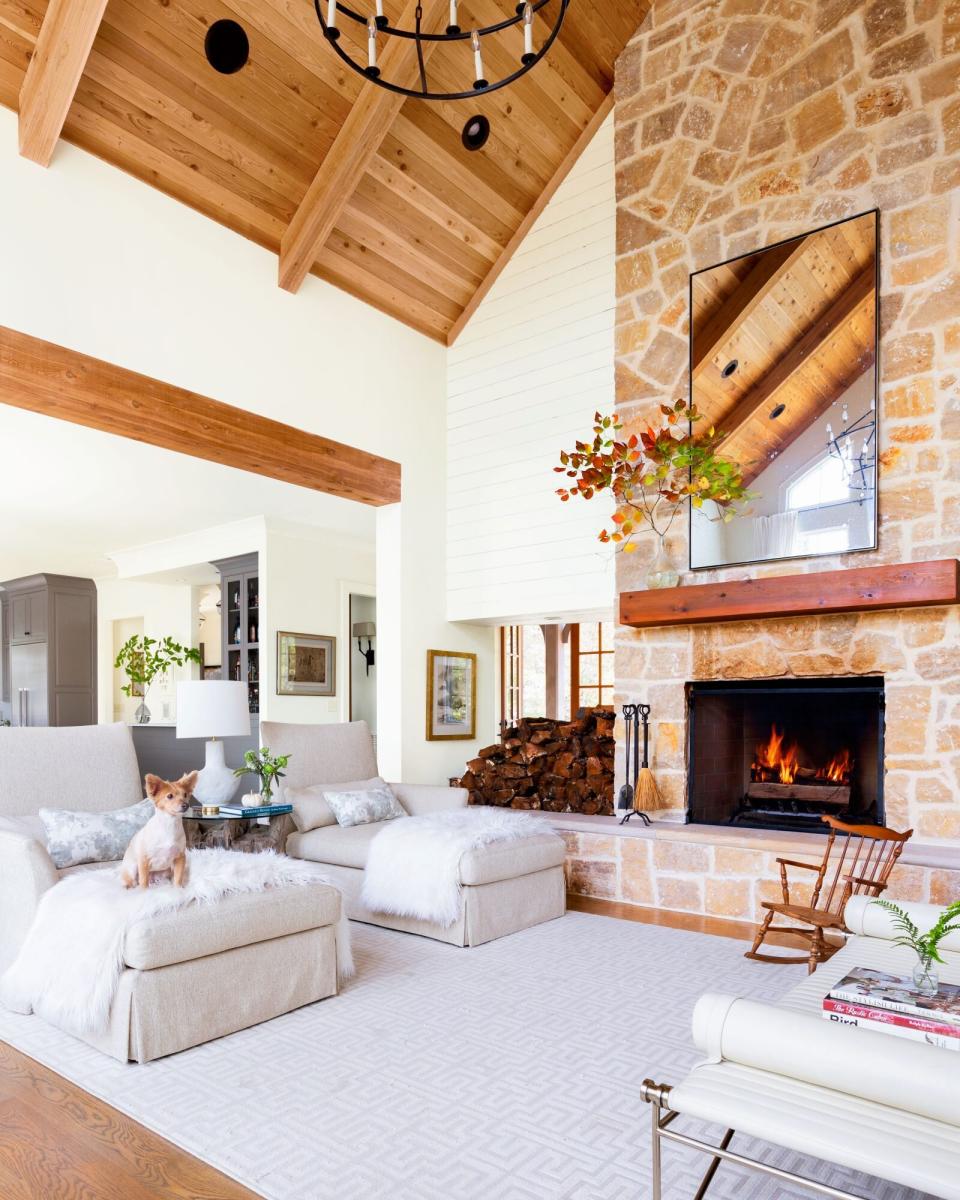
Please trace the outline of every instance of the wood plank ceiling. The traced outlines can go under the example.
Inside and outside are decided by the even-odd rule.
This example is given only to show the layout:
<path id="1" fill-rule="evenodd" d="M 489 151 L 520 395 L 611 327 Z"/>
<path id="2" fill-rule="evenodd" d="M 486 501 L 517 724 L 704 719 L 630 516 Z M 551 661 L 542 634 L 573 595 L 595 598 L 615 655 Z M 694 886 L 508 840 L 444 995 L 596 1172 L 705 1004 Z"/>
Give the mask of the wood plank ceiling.
<path id="1" fill-rule="evenodd" d="M 570 164 L 577 148 L 609 107 L 615 59 L 646 15 L 651 0 L 571 0 L 562 33 L 544 61 L 517 83 L 474 101 L 436 102 L 408 99 L 393 111 L 370 142 L 370 120 L 356 142 L 363 171 L 339 172 L 340 193 L 325 213 L 300 213 L 298 222 L 322 233 L 316 252 L 306 243 L 311 272 L 444 343 L 454 337 Z M 61 132 L 65 139 L 136 176 L 280 255 L 282 241 L 321 168 L 354 106 L 387 94 L 350 71 L 324 42 L 311 0 L 108 0 Z M 47 12 L 47 0 L 0 0 L 0 102 L 19 112 L 24 77 Z M 234 75 L 219 75 L 206 60 L 203 41 L 211 23 L 224 17 L 241 23 L 250 38 L 250 61 Z M 452 90 L 472 84 L 472 58 L 466 43 L 436 48 L 427 65 L 432 80 Z M 514 0 L 460 0 L 460 26 L 492 23 L 514 12 Z M 485 62 L 495 78 L 515 68 L 518 29 L 487 39 Z M 460 143 L 465 119 L 478 113 L 489 117 L 493 133 L 483 150 L 469 153 Z M 70 27 L 56 9 L 82 4 L 95 13 L 92 0 L 50 0 L 51 26 Z M 352 39 L 356 57 L 365 56 L 364 30 L 342 18 L 343 37 Z M 386 15 L 398 23 L 409 5 L 402 0 L 385 0 Z M 284 262 L 284 287 L 299 282 Z M 540 38 L 548 26 L 539 14 L 535 21 Z"/>
<path id="2" fill-rule="evenodd" d="M 876 247 L 875 217 L 872 213 L 700 273 L 692 277 L 694 401 L 708 423 L 727 435 L 719 446 L 722 453 L 742 465 L 748 485 L 875 363 Z M 735 359 L 739 366 L 726 378 L 723 368 Z M 785 408 L 773 419 L 770 414 L 780 404 Z"/>

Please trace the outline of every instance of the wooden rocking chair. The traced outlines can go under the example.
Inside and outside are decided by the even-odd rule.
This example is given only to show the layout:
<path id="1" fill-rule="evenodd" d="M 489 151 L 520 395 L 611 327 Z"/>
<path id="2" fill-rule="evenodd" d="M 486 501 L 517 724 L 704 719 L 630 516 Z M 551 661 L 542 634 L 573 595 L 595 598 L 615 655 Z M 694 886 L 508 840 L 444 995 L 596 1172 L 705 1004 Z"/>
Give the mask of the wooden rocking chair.
<path id="1" fill-rule="evenodd" d="M 885 890 L 891 872 L 913 830 L 900 833 L 882 826 L 848 824 L 825 814 L 821 819 L 831 827 L 823 859 L 820 866 L 778 857 L 783 899 L 777 902 L 763 902 L 762 907 L 768 911 L 758 930 L 751 949 L 744 956 L 759 961 L 779 963 L 807 963 L 810 972 L 833 955 L 841 946 L 826 941 L 825 930 L 844 930 L 843 914 L 847 901 L 852 895 L 863 894 L 875 897 Z M 757 953 L 770 933 L 788 933 L 809 943 L 809 952 L 801 957 Z M 816 872 L 816 878 L 808 906 L 791 902 L 787 867 Z M 804 927 L 777 925 L 772 923 L 776 915 L 801 923 Z"/>

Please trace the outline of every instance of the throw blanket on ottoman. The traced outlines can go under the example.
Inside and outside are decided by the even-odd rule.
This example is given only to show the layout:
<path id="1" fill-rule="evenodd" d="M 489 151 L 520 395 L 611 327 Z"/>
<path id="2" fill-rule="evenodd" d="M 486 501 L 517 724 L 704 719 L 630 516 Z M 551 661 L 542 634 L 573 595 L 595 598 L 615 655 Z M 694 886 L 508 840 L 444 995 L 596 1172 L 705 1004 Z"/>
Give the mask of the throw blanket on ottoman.
<path id="1" fill-rule="evenodd" d="M 81 1035 L 104 1031 L 123 968 L 126 930 L 141 919 L 194 904 L 210 904 L 232 894 L 329 881 L 312 864 L 267 852 L 252 855 L 223 849 L 189 850 L 187 885 L 179 889 L 166 882 L 144 890 L 123 888 L 118 867 L 84 872 L 65 877 L 44 894 L 20 954 L 0 981 L 0 998 L 6 1007 L 22 1013 L 35 1013 L 62 1029 Z M 343 917 L 336 933 L 339 979 L 353 975 L 348 921 Z"/>
<path id="2" fill-rule="evenodd" d="M 361 892 L 361 901 L 370 911 L 430 921 L 447 928 L 461 916 L 462 892 L 459 875 L 460 860 L 466 852 L 495 842 L 514 841 L 548 832 L 541 819 L 511 810 L 468 808 L 392 820 L 371 841 Z"/>

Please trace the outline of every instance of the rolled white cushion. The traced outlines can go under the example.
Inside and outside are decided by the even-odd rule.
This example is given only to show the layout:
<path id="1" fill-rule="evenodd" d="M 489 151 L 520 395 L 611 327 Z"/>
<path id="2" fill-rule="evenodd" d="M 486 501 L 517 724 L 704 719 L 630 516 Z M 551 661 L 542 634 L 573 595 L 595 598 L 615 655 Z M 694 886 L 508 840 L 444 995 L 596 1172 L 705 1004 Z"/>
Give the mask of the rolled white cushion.
<path id="1" fill-rule="evenodd" d="M 866 896 L 854 896 L 848 902 L 844 911 L 844 921 L 848 929 L 853 933 L 891 941 L 902 935 L 902 931 L 896 927 L 894 915 L 883 906 Z M 924 933 L 933 927 L 941 916 L 945 907 L 921 902 L 894 901 Z M 942 939 L 939 944 L 940 949 L 960 953 L 960 928 Z"/>
<path id="2" fill-rule="evenodd" d="M 282 794 L 282 802 L 291 804 L 293 808 L 292 817 L 299 833 L 305 833 L 317 828 L 336 825 L 337 820 L 326 799 L 327 792 L 365 791 L 389 787 L 381 777 L 374 777 L 366 780 L 329 784 L 319 783 L 299 788 L 285 787 Z"/>
<path id="3" fill-rule="evenodd" d="M 958 1121 L 957 1065 L 954 1053 L 921 1043 L 883 1036 L 854 1027 L 828 1024 L 816 1014 L 807 1014 L 726 995 L 707 993 L 698 1002 L 693 1015 L 693 1040 L 713 1062 L 732 1062 L 955 1125 Z"/>

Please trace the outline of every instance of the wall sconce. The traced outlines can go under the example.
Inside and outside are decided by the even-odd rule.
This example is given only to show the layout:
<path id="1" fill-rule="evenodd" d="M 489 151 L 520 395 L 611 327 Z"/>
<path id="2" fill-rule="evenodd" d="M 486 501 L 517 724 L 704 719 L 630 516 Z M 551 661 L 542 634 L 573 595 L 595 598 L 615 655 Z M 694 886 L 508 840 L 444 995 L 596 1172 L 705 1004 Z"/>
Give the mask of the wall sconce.
<path id="1" fill-rule="evenodd" d="M 375 663 L 375 652 L 371 644 L 371 640 L 376 634 L 376 627 L 374 622 L 359 622 L 352 625 L 352 634 L 357 638 L 359 651 L 366 661 L 366 674 L 369 675 L 370 669 Z M 363 650 L 362 643 L 363 638 L 367 639 L 367 649 Z"/>

